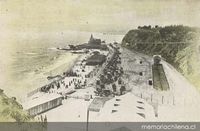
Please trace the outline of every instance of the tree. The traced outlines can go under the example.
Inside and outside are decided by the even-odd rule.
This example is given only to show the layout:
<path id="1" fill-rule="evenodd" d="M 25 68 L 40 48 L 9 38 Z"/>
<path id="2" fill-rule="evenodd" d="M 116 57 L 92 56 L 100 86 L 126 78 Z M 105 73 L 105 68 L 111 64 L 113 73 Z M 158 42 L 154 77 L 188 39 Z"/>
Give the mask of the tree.
<path id="1" fill-rule="evenodd" d="M 105 86 L 106 85 L 102 84 L 100 85 L 101 89 L 105 89 Z"/>
<path id="2" fill-rule="evenodd" d="M 120 95 L 122 95 L 125 90 L 126 92 L 126 89 L 124 85 L 122 87 L 121 85 L 120 91 Z"/>
<path id="3" fill-rule="evenodd" d="M 122 79 L 120 77 L 118 80 L 118 84 L 122 84 Z"/>
<path id="4" fill-rule="evenodd" d="M 100 85 L 100 80 L 97 80 L 96 83 L 96 85 Z"/>
<path id="5" fill-rule="evenodd" d="M 118 77 L 116 76 L 115 75 L 114 80 L 117 81 Z"/>
<path id="6" fill-rule="evenodd" d="M 116 84 L 112 84 L 113 93 L 114 92 L 116 92 Z"/>

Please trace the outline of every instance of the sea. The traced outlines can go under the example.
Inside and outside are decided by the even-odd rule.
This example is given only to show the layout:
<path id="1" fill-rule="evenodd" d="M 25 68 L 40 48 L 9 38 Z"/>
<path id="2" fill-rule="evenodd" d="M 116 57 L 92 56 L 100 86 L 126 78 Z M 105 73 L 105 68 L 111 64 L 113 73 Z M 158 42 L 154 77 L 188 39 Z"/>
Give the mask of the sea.
<path id="1" fill-rule="evenodd" d="M 47 76 L 52 76 L 61 74 L 72 66 L 77 58 L 78 58 L 80 54 L 73 54 L 67 51 L 57 50 L 57 47 L 66 47 L 70 44 L 78 45 L 77 44 L 87 43 L 92 33 L 95 38 L 100 38 L 101 40 L 105 40 L 106 43 L 121 42 L 124 35 L 122 34 L 112 34 L 92 32 L 74 31 L 63 31 L 61 32 L 51 32 L 39 33 L 27 32 L 19 33 L 15 34 L 9 54 L 9 60 L 10 60 L 9 64 L 3 64 L 7 67 L 1 68 L 1 81 L 0 86 L 9 97 L 15 97 L 20 100 L 29 92 L 32 90 L 49 83 L 50 82 L 47 78 Z"/>

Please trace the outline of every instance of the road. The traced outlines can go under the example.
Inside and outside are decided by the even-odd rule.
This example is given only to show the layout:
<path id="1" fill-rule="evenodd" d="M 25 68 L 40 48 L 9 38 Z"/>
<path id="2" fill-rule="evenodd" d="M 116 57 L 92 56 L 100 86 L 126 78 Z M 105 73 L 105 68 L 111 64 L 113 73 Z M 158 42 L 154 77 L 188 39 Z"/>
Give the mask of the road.
<path id="1" fill-rule="evenodd" d="M 127 86 L 132 89 L 131 93 L 135 96 L 141 98 L 154 108 L 154 113 L 158 115 L 158 117 L 153 117 L 147 120 L 152 121 L 200 121 L 200 105 L 199 107 L 200 100 L 200 96 L 198 91 L 173 67 L 168 63 L 163 60 L 162 63 L 170 86 L 170 90 L 166 91 L 161 91 L 155 90 L 152 86 L 148 85 L 148 80 L 152 78 L 151 66 L 152 62 L 152 57 L 150 57 L 140 53 L 130 51 L 126 49 L 122 48 L 121 50 L 122 66 L 125 70 L 125 77 L 123 78 L 127 80 Z M 84 101 L 83 99 L 77 99 L 71 98 L 63 101 L 63 105 L 47 112 L 42 115 L 47 115 L 48 121 L 67 121 L 82 122 L 86 121 L 86 114 L 88 105 L 90 104 L 92 100 L 88 101 Z M 77 96 L 80 93 L 93 93 L 94 89 L 93 87 L 89 87 L 91 88 L 82 89 L 77 92 Z M 94 113 L 90 113 L 90 121 L 98 119 L 98 117 L 104 115 L 102 114 Z M 133 110 L 126 110 L 126 114 L 134 114 Z M 124 101 L 123 106 L 128 106 L 130 101 Z M 144 72 L 142 76 L 139 75 L 139 72 Z M 102 118 L 101 119 L 103 121 L 107 121 Z M 112 114 L 111 116 L 110 120 L 112 120 Z M 142 59 L 142 65 L 140 62 Z M 101 72 L 98 73 L 101 74 Z"/>
<path id="2" fill-rule="evenodd" d="M 124 52 L 121 54 L 125 54 L 127 60 L 133 60 L 131 68 L 133 70 L 136 72 L 140 72 L 143 68 L 138 67 L 140 64 L 136 61 L 141 59 L 144 61 L 142 66 L 146 67 L 146 72 L 143 78 L 139 79 L 140 77 L 137 73 L 131 74 L 131 78 L 129 82 L 130 86 L 132 86 L 132 93 L 137 96 L 142 98 L 145 100 L 154 107 L 156 113 L 158 113 L 158 118 L 155 120 L 164 121 L 199 121 L 200 119 L 200 104 L 199 106 L 200 100 L 200 94 L 197 89 L 197 88 L 190 84 L 186 78 L 180 73 L 171 65 L 165 61 L 163 59 L 162 62 L 163 66 L 168 82 L 169 82 L 170 90 L 166 91 L 158 91 L 154 89 L 148 85 L 146 83 L 147 80 L 152 77 L 151 68 L 152 61 L 152 57 L 139 53 L 135 52 L 131 52 L 127 49 L 123 49 Z M 124 66 L 127 66 L 127 63 L 125 61 Z M 136 81 L 133 80 L 138 80 Z"/>

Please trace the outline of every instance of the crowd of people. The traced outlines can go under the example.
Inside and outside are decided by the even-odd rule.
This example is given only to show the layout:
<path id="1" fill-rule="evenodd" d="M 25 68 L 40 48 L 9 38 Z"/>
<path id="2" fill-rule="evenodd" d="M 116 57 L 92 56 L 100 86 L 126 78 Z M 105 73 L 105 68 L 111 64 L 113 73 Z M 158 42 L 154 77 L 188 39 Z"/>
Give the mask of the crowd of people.
<path id="1" fill-rule="evenodd" d="M 41 88 L 41 92 L 50 93 L 56 92 L 55 91 L 55 90 L 59 90 L 60 88 L 65 89 L 69 88 L 78 89 L 82 88 L 86 85 L 87 81 L 86 79 L 82 80 L 84 79 L 81 79 L 80 74 L 77 73 L 70 70 L 69 72 L 65 72 L 65 77 L 60 78 L 62 79 L 56 80 L 54 81 L 49 84 L 44 86 Z"/>
<path id="2" fill-rule="evenodd" d="M 104 68 L 102 73 L 96 81 L 96 89 L 95 94 L 99 96 L 104 96 L 109 97 L 107 96 L 122 95 L 126 90 L 126 88 L 123 82 L 122 75 L 123 77 L 124 72 L 122 67 L 121 66 L 121 60 L 119 48 L 117 48 L 113 46 L 110 47 L 113 49 L 113 54 Z M 42 87 L 40 91 L 47 93 L 53 93 L 55 92 L 60 93 L 63 95 L 61 91 L 62 91 L 68 88 L 79 89 L 84 88 L 87 84 L 87 79 L 89 79 L 91 72 L 86 69 L 85 63 L 84 59 L 80 61 L 69 71 L 63 73 L 63 76 L 59 79 L 54 81 L 49 84 Z M 64 91 L 65 96 L 67 92 Z M 60 88 L 60 92 L 58 91 Z"/>
<path id="3" fill-rule="evenodd" d="M 55 80 L 49 84 L 44 86 L 40 89 L 41 92 L 50 93 L 55 93 L 55 92 L 59 93 L 63 95 L 67 95 L 67 92 L 63 90 L 70 88 L 74 90 L 77 89 L 85 88 L 85 87 L 87 83 L 87 79 L 90 78 L 91 72 L 93 68 L 86 67 L 85 60 L 88 57 L 85 57 L 82 59 L 74 65 L 72 69 L 65 72 L 63 72 L 63 74 L 61 78 Z M 63 93 L 61 92 L 62 90 L 63 92 Z M 66 94 L 63 94 L 64 93 Z"/>

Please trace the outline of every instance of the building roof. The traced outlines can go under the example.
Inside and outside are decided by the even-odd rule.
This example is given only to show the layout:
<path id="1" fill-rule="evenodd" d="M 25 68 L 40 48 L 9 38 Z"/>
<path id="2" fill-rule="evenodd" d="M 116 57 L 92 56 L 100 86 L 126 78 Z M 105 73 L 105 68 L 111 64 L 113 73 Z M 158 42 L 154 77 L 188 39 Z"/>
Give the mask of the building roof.
<path id="1" fill-rule="evenodd" d="M 100 110 L 103 106 L 108 99 L 109 101 L 109 98 L 96 97 L 95 99 L 94 97 L 94 99 L 91 104 L 90 104 L 88 109 L 91 111 L 99 112 Z"/>
<path id="2" fill-rule="evenodd" d="M 58 94 L 54 93 L 49 94 L 47 93 L 38 93 L 38 94 L 33 96 L 32 98 L 28 100 L 24 103 L 22 104 L 24 109 L 27 110 L 39 105 L 43 104 L 50 101 L 54 100 L 58 98 L 61 98 L 62 96 Z"/>
<path id="3" fill-rule="evenodd" d="M 86 63 L 87 65 L 91 65 L 96 64 L 94 65 L 98 64 L 102 64 L 104 61 L 105 63 L 106 57 L 105 55 L 96 54 L 94 55 L 93 55 L 86 60 Z"/>
<path id="4" fill-rule="evenodd" d="M 131 93 L 127 93 L 127 94 L 121 96 L 117 96 L 112 99 L 107 101 L 104 106 L 101 110 L 99 114 L 100 114 L 96 121 L 104 121 L 115 122 L 119 122 L 123 121 L 125 122 L 129 121 L 133 122 L 136 121 L 147 121 L 151 119 L 151 120 L 155 118 L 153 107 L 146 102 L 142 99 L 138 97 L 134 96 L 135 95 Z"/>

